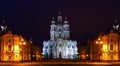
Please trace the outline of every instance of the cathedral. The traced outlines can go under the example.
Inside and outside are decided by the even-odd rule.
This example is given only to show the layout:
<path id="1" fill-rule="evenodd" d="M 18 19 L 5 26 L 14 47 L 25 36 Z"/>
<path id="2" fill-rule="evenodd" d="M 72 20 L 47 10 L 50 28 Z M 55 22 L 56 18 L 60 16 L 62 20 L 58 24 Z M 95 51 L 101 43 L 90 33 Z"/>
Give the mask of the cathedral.
<path id="1" fill-rule="evenodd" d="M 44 57 L 44 59 L 77 59 L 78 55 L 77 41 L 74 41 L 70 40 L 70 34 L 68 21 L 66 16 L 63 20 L 63 16 L 62 18 L 60 11 L 56 19 L 53 17 L 51 23 L 52 23 L 50 27 L 50 40 L 46 41 L 43 42 L 43 53 L 42 53 Z"/>

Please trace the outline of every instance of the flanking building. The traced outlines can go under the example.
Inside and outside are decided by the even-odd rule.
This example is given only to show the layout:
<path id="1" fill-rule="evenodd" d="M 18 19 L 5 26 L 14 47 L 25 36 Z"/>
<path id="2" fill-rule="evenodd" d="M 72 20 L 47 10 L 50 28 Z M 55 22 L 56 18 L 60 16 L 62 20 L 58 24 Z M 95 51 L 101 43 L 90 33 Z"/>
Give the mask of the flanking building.
<path id="1" fill-rule="evenodd" d="M 36 45 L 32 43 L 30 44 L 31 50 L 31 61 L 41 61 L 42 59 L 42 53 L 41 55 L 42 51 L 41 53 L 41 48 Z"/>
<path id="2" fill-rule="evenodd" d="M 31 60 L 30 53 L 30 42 L 26 40 L 23 36 L 14 34 L 13 35 L 12 31 L 7 31 L 6 28 L 7 30 L 7 26 L 3 23 L 1 26 L 2 31 L 1 29 L 0 34 L 0 61 L 30 61 Z"/>
<path id="3" fill-rule="evenodd" d="M 42 53 L 44 57 L 44 59 L 52 59 L 50 58 L 57 59 L 76 59 L 78 56 L 78 54 L 77 41 L 74 41 L 70 40 L 70 31 L 69 29 L 70 27 L 68 23 L 67 17 L 66 16 L 64 20 L 63 17 L 62 18 L 60 11 L 59 14 L 55 20 L 54 16 L 51 22 L 52 24 L 50 27 L 50 40 L 46 41 L 43 42 L 43 50 L 42 48 L 43 52 Z"/>
<path id="4" fill-rule="evenodd" d="M 110 32 L 106 34 L 104 33 L 100 33 L 98 37 L 94 40 L 91 42 L 90 47 L 91 48 L 90 53 L 90 60 L 94 60 L 105 61 L 116 61 L 120 60 L 120 34 L 119 25 L 116 21 L 114 25 L 113 24 L 113 28 L 114 29 L 110 30 Z"/>

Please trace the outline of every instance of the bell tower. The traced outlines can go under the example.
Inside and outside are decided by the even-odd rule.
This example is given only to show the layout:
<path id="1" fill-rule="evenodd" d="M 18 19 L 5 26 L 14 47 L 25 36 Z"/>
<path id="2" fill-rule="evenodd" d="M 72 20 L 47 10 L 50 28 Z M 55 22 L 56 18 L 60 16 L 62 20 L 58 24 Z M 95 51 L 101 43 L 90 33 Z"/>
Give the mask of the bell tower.
<path id="1" fill-rule="evenodd" d="M 58 13 L 57 22 L 60 23 L 62 22 L 62 19 L 61 12 Z"/>
<path id="2" fill-rule="evenodd" d="M 68 22 L 67 17 L 65 17 L 64 23 L 63 28 L 64 26 L 64 39 L 67 40 L 70 38 L 70 34 Z"/>
<path id="3" fill-rule="evenodd" d="M 56 27 L 55 22 L 56 22 L 54 17 L 53 17 L 51 22 L 52 24 L 50 30 L 50 38 L 51 40 L 55 40 L 55 35 Z"/>

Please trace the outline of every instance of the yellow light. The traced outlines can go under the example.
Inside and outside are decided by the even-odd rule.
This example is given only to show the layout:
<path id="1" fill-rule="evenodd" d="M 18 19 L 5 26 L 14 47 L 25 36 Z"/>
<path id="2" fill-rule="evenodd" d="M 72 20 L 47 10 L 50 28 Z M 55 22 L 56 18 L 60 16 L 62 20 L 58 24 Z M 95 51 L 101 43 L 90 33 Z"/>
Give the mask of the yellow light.
<path id="1" fill-rule="evenodd" d="M 100 41 L 100 45 L 101 44 L 104 42 Z"/>
<path id="2" fill-rule="evenodd" d="M 22 44 L 22 42 L 19 43 Z"/>
<path id="3" fill-rule="evenodd" d="M 100 40 L 100 38 L 97 39 Z"/>
<path id="4" fill-rule="evenodd" d="M 21 41 L 24 41 L 22 38 Z"/>
<path id="5" fill-rule="evenodd" d="M 96 41 L 96 45 L 97 44 L 100 42 Z"/>
<path id="6" fill-rule="evenodd" d="M 24 46 L 26 43 L 27 42 L 23 42 Z"/>
<path id="7" fill-rule="evenodd" d="M 107 45 L 103 45 L 103 51 L 107 50 Z"/>
<path id="8" fill-rule="evenodd" d="M 87 54 L 86 56 L 88 57 L 90 55 Z"/>
<path id="9" fill-rule="evenodd" d="M 19 46 L 17 45 L 15 45 L 14 48 L 15 50 L 19 50 Z"/>

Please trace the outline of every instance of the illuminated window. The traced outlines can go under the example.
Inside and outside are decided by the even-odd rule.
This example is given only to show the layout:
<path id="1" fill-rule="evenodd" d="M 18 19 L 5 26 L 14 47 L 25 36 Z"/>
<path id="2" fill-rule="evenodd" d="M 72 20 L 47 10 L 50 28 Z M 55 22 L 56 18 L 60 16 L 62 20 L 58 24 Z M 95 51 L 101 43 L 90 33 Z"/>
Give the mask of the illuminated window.
<path id="1" fill-rule="evenodd" d="M 11 45 L 8 45 L 8 50 L 11 51 Z"/>
<path id="2" fill-rule="evenodd" d="M 19 50 L 19 46 L 17 45 L 15 45 L 14 48 L 15 50 Z"/>
<path id="3" fill-rule="evenodd" d="M 103 50 L 107 50 L 107 45 L 103 45 Z"/>
<path id="4" fill-rule="evenodd" d="M 113 45 L 110 45 L 110 50 L 113 50 Z"/>

